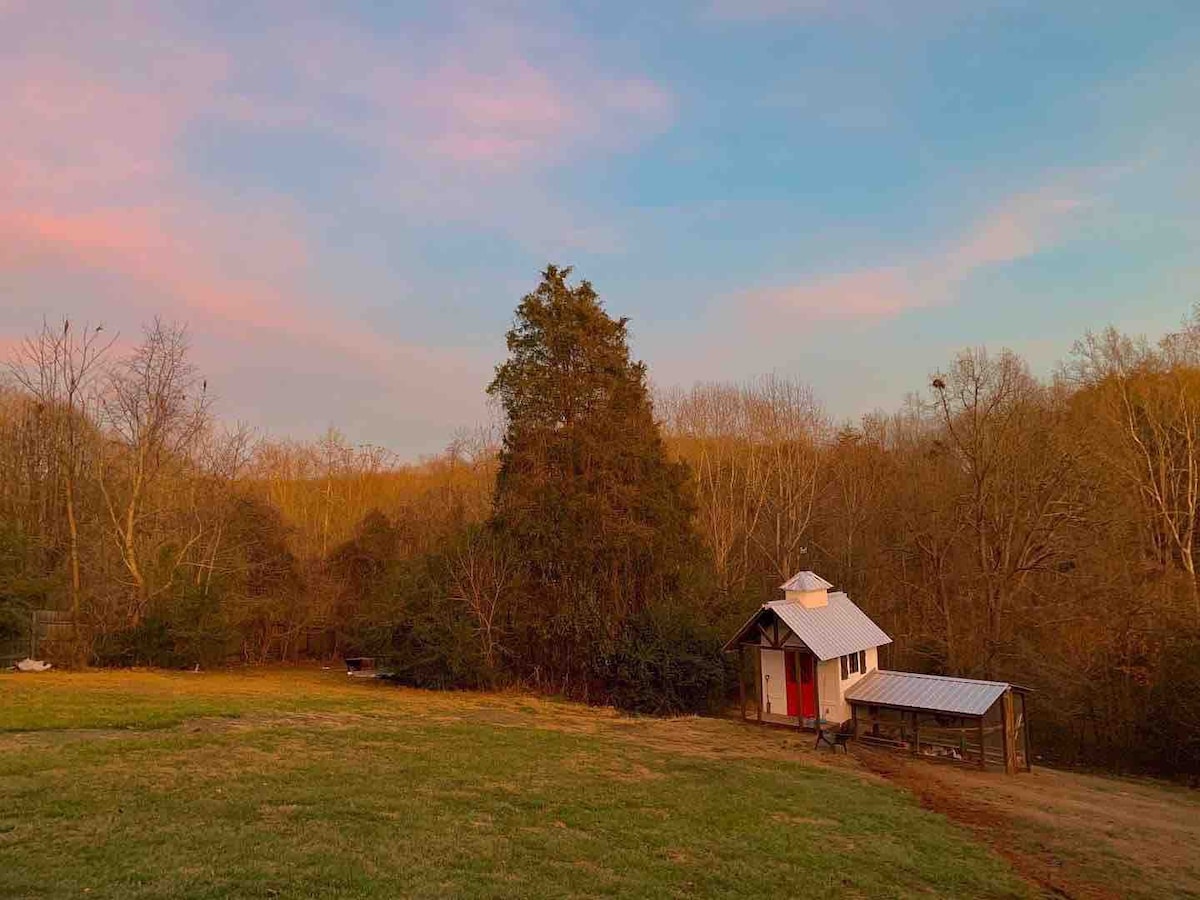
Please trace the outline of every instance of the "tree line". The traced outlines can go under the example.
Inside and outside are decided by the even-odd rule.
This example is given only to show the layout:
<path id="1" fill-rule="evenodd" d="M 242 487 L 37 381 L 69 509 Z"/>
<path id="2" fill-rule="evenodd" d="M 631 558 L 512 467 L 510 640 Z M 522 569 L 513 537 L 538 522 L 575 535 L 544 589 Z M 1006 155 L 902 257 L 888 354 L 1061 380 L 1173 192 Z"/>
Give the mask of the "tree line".
<path id="1" fill-rule="evenodd" d="M 0 388 L 0 653 L 38 640 L 41 653 L 75 665 L 212 665 L 363 654 L 381 657 L 401 681 L 432 687 L 524 686 L 651 712 L 704 711 L 727 703 L 736 674 L 719 651 L 724 638 L 799 569 L 815 569 L 846 591 L 895 638 L 881 660 L 886 667 L 1013 681 L 1035 689 L 1036 738 L 1045 756 L 1063 762 L 1179 773 L 1200 771 L 1200 600 L 1195 558 L 1200 507 L 1200 315 L 1154 343 L 1109 330 L 1083 335 L 1051 378 L 1037 378 L 1015 353 L 968 350 L 944 365 L 897 411 L 835 423 L 803 381 L 773 374 L 744 384 L 708 383 L 651 397 L 645 365 L 630 356 L 626 320 L 610 316 L 591 285 L 551 266 L 519 306 L 489 392 L 504 413 L 503 431 L 463 432 L 439 456 L 406 464 L 380 448 L 352 446 L 335 430 L 312 442 L 260 440 L 247 427 L 221 425 L 181 326 L 152 322 L 133 348 L 118 347 L 100 328 L 51 323 L 17 347 Z"/>

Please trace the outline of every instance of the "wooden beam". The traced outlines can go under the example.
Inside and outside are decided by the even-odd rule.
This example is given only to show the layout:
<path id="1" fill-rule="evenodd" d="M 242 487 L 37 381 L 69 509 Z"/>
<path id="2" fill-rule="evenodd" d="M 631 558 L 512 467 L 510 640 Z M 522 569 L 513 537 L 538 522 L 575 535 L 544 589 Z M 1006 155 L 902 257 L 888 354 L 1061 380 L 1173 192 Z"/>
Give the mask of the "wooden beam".
<path id="1" fill-rule="evenodd" d="M 801 670 L 800 653 L 797 651 L 785 651 L 785 663 L 786 661 L 786 653 L 791 652 L 793 657 L 794 669 L 794 676 L 796 681 L 797 695 L 797 729 L 802 731 L 804 723 L 803 702 L 803 690 L 801 676 Z"/>
<path id="2" fill-rule="evenodd" d="M 747 698 L 745 682 L 746 673 L 745 658 L 745 645 L 739 644 L 738 653 L 738 678 L 739 696 L 741 712 L 741 719 L 746 720 L 746 712 Z"/>
<path id="3" fill-rule="evenodd" d="M 984 722 L 984 716 L 978 716 L 978 723 L 979 757 L 979 765 L 980 769 L 986 769 L 985 737 Z"/>
<path id="4" fill-rule="evenodd" d="M 1030 724 L 1027 709 L 1027 702 L 1025 694 L 1021 693 L 1022 719 L 1022 729 L 1024 741 L 1025 757 L 1026 762 L 1025 767 L 1026 772 L 1031 772 L 1032 768 L 1031 742 L 1030 733 Z"/>
<path id="5" fill-rule="evenodd" d="M 761 654 L 761 646 L 755 648 L 754 656 L 756 711 L 756 719 L 760 724 L 763 720 L 762 673 Z"/>
<path id="6" fill-rule="evenodd" d="M 1002 729 L 1003 751 L 1005 772 L 1010 775 L 1016 773 L 1016 741 L 1012 691 L 1007 689 L 1001 697 L 1002 711 L 1001 723 Z"/>
<path id="7" fill-rule="evenodd" d="M 814 699 L 814 724 L 818 726 L 823 717 L 820 703 L 819 680 L 819 673 L 820 659 L 814 654 L 810 654 L 812 658 L 813 693 Z"/>

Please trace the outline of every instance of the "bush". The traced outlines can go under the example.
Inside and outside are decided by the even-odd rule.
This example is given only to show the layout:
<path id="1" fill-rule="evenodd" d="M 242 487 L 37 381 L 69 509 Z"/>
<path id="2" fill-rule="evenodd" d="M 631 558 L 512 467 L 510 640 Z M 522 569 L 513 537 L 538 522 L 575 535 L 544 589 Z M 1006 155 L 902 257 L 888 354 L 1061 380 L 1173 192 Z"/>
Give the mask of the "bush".
<path id="1" fill-rule="evenodd" d="M 51 594 L 57 583 L 55 578 L 38 570 L 38 566 L 30 561 L 38 557 L 28 539 L 14 526 L 0 522 L 0 655 L 23 655 L 28 653 L 33 610 L 49 605 Z"/>
<path id="2" fill-rule="evenodd" d="M 646 612 L 627 620 L 617 639 L 598 655 L 592 666 L 611 704 L 623 710 L 660 715 L 717 712 L 724 706 L 733 677 L 728 662 L 721 651 L 721 642 L 715 633 L 683 616 L 667 617 Z"/>
<path id="3" fill-rule="evenodd" d="M 1179 635 L 1164 646 L 1160 661 L 1159 670 L 1150 694 L 1148 709 L 1150 725 L 1149 748 L 1153 755 L 1151 765 L 1169 777 L 1186 777 L 1192 784 L 1200 783 L 1200 632 Z"/>
<path id="4" fill-rule="evenodd" d="M 95 662 L 102 666 L 123 666 L 146 665 L 167 668 L 190 668 L 195 665 L 214 666 L 226 661 L 230 638 L 229 627 L 222 617 L 219 596 L 192 585 L 187 585 L 152 607 L 150 613 L 135 626 L 97 635 L 93 653 Z"/>
<path id="5" fill-rule="evenodd" d="M 412 560 L 391 563 L 384 574 L 373 582 L 365 611 L 349 635 L 348 655 L 360 654 L 377 657 L 390 680 L 416 687 L 441 689 L 454 688 L 481 688 L 490 685 L 493 674 L 486 670 L 471 623 L 463 614 L 461 606 L 450 601 L 445 586 L 444 562 L 439 555 L 429 555 Z"/>

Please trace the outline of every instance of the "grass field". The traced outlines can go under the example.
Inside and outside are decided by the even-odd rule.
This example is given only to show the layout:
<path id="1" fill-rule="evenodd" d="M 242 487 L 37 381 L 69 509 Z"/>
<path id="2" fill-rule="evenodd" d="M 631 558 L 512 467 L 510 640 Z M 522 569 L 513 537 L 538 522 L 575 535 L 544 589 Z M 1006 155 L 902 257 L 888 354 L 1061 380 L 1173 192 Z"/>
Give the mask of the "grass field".
<path id="1" fill-rule="evenodd" d="M 818 757 L 800 736 L 713 719 L 650 720 L 516 695 L 443 694 L 406 690 L 312 669 L 203 674 L 115 672 L 0 677 L 0 897 L 390 897 L 697 896 L 1020 897 L 1038 893 L 1038 885 L 981 839 L 979 831 L 920 805 L 911 790 L 880 780 L 855 759 Z M 1022 839 L 1038 840 L 1035 825 Z"/>

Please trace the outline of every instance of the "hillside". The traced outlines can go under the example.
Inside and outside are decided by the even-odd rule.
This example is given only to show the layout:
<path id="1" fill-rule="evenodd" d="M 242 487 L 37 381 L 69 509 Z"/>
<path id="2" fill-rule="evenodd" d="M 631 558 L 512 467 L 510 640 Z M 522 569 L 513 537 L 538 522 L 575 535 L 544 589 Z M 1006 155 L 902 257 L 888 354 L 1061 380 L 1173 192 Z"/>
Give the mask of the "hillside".
<path id="1" fill-rule="evenodd" d="M 514 694 L 430 693 L 353 680 L 334 670 L 294 669 L 208 674 L 105 672 L 0 677 L 0 892 L 5 897 L 299 896 L 774 896 L 834 891 L 846 896 L 1021 897 L 1049 890 L 1072 896 L 1200 896 L 1200 871 L 1187 851 L 1200 841 L 1200 801 L 1192 794 L 1156 785 L 1042 771 L 1015 779 L 906 763 L 898 758 L 815 755 L 807 737 L 712 719 L 653 720 Z"/>

